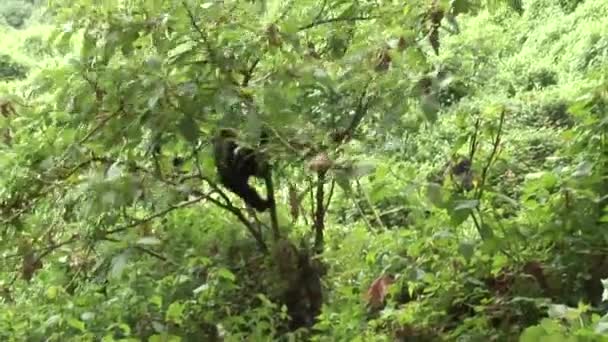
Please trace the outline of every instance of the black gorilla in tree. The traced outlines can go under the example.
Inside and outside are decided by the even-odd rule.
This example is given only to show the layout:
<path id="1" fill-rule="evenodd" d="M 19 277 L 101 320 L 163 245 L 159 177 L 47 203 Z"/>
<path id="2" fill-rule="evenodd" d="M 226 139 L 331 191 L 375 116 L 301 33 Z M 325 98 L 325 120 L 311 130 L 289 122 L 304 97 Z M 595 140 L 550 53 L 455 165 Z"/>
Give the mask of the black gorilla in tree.
<path id="1" fill-rule="evenodd" d="M 248 147 L 240 146 L 236 143 L 237 133 L 233 129 L 222 128 L 214 139 L 213 143 L 214 147 L 214 157 L 216 166 L 220 181 L 225 187 L 240 197 L 250 206 L 261 212 L 269 208 L 270 204 L 267 199 L 263 199 L 253 187 L 248 182 L 250 177 L 252 176 L 264 179 L 269 175 L 270 168 L 264 157 L 260 152 Z M 269 137 L 263 132 L 260 140 L 263 145 Z"/>

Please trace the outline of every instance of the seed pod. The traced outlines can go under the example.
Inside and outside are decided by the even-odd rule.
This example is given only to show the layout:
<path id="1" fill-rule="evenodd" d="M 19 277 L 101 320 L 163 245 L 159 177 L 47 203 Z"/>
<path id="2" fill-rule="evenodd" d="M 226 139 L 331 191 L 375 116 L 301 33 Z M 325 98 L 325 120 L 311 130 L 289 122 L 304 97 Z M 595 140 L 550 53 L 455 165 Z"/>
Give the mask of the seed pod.
<path id="1" fill-rule="evenodd" d="M 308 163 L 308 167 L 313 171 L 319 173 L 323 173 L 330 169 L 333 165 L 333 162 L 325 152 L 321 152 L 311 159 Z"/>

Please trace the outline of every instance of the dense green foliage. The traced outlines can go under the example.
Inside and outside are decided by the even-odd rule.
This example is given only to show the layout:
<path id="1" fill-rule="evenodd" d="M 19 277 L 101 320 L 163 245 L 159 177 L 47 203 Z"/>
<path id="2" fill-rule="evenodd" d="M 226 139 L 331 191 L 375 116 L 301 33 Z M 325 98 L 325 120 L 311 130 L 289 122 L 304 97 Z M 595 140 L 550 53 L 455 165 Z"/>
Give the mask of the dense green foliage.
<path id="1" fill-rule="evenodd" d="M 0 6 L 0 15 L 4 20 L 7 24 L 15 28 L 21 28 L 25 23 L 27 19 L 31 16 L 32 12 L 31 4 L 24 1 L 18 0 L 8 0 L 3 2 Z"/>
<path id="2" fill-rule="evenodd" d="M 0 32 L 10 47 L 0 59 L 0 240 L 0 339 L 8 341 L 212 341 L 216 340 L 409 341 L 608 341 L 608 281 L 608 2 L 602 0 L 410 1 L 406 2 L 336 1 L 54 0 L 48 10 L 37 2 L 9 1 L 0 11 L 10 25 Z M 255 213 L 220 185 L 210 142 L 218 127 L 238 128 L 240 143 L 255 146 L 261 131 L 270 133 L 264 148 L 272 166 L 272 180 L 254 182 L 257 189 L 271 191 L 275 203 L 268 212 Z M 54 17 L 52 31 L 40 21 L 24 28 L 16 16 Z"/>

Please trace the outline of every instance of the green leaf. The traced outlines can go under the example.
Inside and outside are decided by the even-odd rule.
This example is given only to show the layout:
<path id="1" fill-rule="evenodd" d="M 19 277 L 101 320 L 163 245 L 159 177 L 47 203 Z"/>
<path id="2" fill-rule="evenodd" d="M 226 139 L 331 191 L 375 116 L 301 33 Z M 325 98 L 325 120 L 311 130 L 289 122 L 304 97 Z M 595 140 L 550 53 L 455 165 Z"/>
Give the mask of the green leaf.
<path id="1" fill-rule="evenodd" d="M 147 101 L 147 103 L 148 109 L 152 110 L 156 108 L 157 105 L 160 98 L 164 97 L 165 89 L 166 88 L 162 85 L 158 85 L 150 95 Z"/>
<path id="2" fill-rule="evenodd" d="M 513 206 L 514 207 L 518 207 L 520 203 L 510 197 L 507 196 L 503 194 L 498 193 L 497 195 L 496 193 L 496 198 Z"/>
<path id="3" fill-rule="evenodd" d="M 351 194 L 353 190 L 350 182 L 350 178 L 346 172 L 338 171 L 337 171 L 333 174 L 335 174 L 334 179 L 338 185 L 345 193 L 350 194 Z"/>
<path id="4" fill-rule="evenodd" d="M 432 123 L 436 121 L 438 117 L 438 113 L 440 109 L 440 105 L 438 101 L 436 96 L 432 94 L 422 95 L 420 102 L 421 108 L 427 120 Z"/>
<path id="5" fill-rule="evenodd" d="M 210 288 L 209 284 L 205 283 L 198 287 L 193 290 L 193 294 L 197 295 L 202 292 L 206 291 Z"/>
<path id="6" fill-rule="evenodd" d="M 182 324 L 182 318 L 184 311 L 185 308 L 183 304 L 179 302 L 174 302 L 169 305 L 169 307 L 166 313 L 166 319 L 171 322 L 178 324 Z"/>
<path id="7" fill-rule="evenodd" d="M 604 315 L 597 324 L 594 330 L 595 330 L 596 333 L 600 334 L 604 334 L 608 333 L 608 314 L 606 315 Z"/>
<path id="8" fill-rule="evenodd" d="M 47 326 L 51 327 L 60 323 L 62 319 L 61 315 L 58 314 L 50 316 L 47 320 L 46 320 L 44 324 Z"/>
<path id="9" fill-rule="evenodd" d="M 157 56 L 150 56 L 150 57 L 146 59 L 145 64 L 146 62 L 146 66 L 152 70 L 160 70 L 161 67 L 162 69 L 162 59 Z"/>
<path id="10" fill-rule="evenodd" d="M 572 175 L 574 178 L 586 177 L 592 174 L 593 166 L 593 164 L 589 162 L 585 161 L 583 162 L 582 162 L 577 165 L 575 170 Z"/>
<path id="11" fill-rule="evenodd" d="M 462 14 L 467 13 L 471 10 L 472 6 L 472 5 L 469 0 L 452 0 L 451 6 L 453 14 L 454 15 Z"/>
<path id="12" fill-rule="evenodd" d="M 96 40 L 95 36 L 91 33 L 90 32 L 88 26 L 83 35 L 83 39 L 80 52 L 80 56 L 83 61 L 86 61 L 89 57 L 93 55 L 95 46 L 96 46 Z"/>
<path id="13" fill-rule="evenodd" d="M 461 242 L 459 245 L 459 250 L 460 254 L 464 257 L 467 262 L 469 262 L 473 256 L 475 252 L 475 248 L 474 244 L 466 242 Z"/>
<path id="14" fill-rule="evenodd" d="M 122 35 L 121 38 L 121 51 L 126 57 L 130 57 L 133 53 L 134 49 L 134 43 L 139 37 L 139 27 L 136 27 L 136 28 L 129 30 Z"/>
<path id="15" fill-rule="evenodd" d="M 442 186 L 436 183 L 428 183 L 427 186 L 427 197 L 432 204 L 439 208 L 445 208 L 445 203 L 446 205 L 443 195 L 443 191 Z"/>
<path id="16" fill-rule="evenodd" d="M 234 282 L 236 279 L 235 275 L 229 270 L 225 268 L 218 268 L 217 270 L 217 274 L 220 278 L 228 280 L 232 282 Z"/>
<path id="17" fill-rule="evenodd" d="M 456 206 L 455 204 L 454 210 L 458 211 L 459 210 L 470 210 L 474 209 L 479 205 L 479 201 L 477 200 L 461 200 L 455 202 Z"/>
<path id="18" fill-rule="evenodd" d="M 363 176 L 368 175 L 374 172 L 376 167 L 376 164 L 372 162 L 368 161 L 369 162 L 357 162 L 352 165 L 352 169 L 351 174 L 352 177 L 359 178 Z"/>
<path id="19" fill-rule="evenodd" d="M 493 240 L 494 236 L 493 230 L 486 224 L 482 224 L 479 228 L 479 233 L 481 238 L 485 241 Z"/>
<path id="20" fill-rule="evenodd" d="M 554 305 L 550 305 L 547 313 L 548 313 L 549 317 L 556 318 L 567 318 L 569 310 L 570 310 L 566 305 L 560 304 L 552 304 Z"/>
<path id="21" fill-rule="evenodd" d="M 468 219 L 472 212 L 470 209 L 466 208 L 461 209 L 457 210 L 454 208 L 450 208 L 448 211 L 449 214 L 451 219 L 451 223 L 456 227 L 460 225 Z"/>
<path id="22" fill-rule="evenodd" d="M 405 53 L 404 62 L 410 67 L 415 70 L 423 72 L 427 69 L 428 65 L 427 59 L 425 54 L 420 48 L 416 47 L 407 48 Z"/>
<path id="23" fill-rule="evenodd" d="M 81 314 L 81 320 L 84 321 L 90 321 L 94 319 L 95 317 L 95 313 L 91 312 L 85 312 Z"/>
<path id="24" fill-rule="evenodd" d="M 110 274 L 109 274 L 111 278 L 117 278 L 121 276 L 123 272 L 127 265 L 127 263 L 129 256 L 126 250 L 113 258 L 111 264 Z"/>
<path id="25" fill-rule="evenodd" d="M 138 239 L 136 243 L 140 245 L 159 245 L 161 242 L 158 238 L 150 236 L 146 236 L 139 239 Z"/>
<path id="26" fill-rule="evenodd" d="M 521 15 L 524 11 L 522 0 L 507 0 L 509 7 L 516 11 L 517 13 Z"/>
<path id="27" fill-rule="evenodd" d="M 181 342 L 182 338 L 181 337 L 164 333 L 165 334 L 158 334 L 150 336 L 148 340 L 148 342 Z"/>
<path id="28" fill-rule="evenodd" d="M 197 143 L 199 136 L 199 128 L 196 122 L 191 115 L 185 115 L 179 123 L 179 130 L 186 140 L 190 142 L 193 145 Z"/>
<path id="29" fill-rule="evenodd" d="M 163 301 L 162 297 L 158 295 L 155 295 L 151 297 L 150 296 L 149 303 L 156 305 L 159 308 L 163 307 L 162 306 Z"/>
<path id="30" fill-rule="evenodd" d="M 559 179 L 554 173 L 548 172 L 537 172 L 533 173 L 530 173 L 525 176 L 525 180 L 537 182 L 538 185 L 545 189 L 550 189 L 557 185 Z"/>
<path id="31" fill-rule="evenodd" d="M 124 323 L 112 323 L 108 328 L 108 330 L 114 330 L 119 331 L 123 334 L 128 336 L 129 335 L 131 334 L 131 329 L 129 325 Z"/>
<path id="32" fill-rule="evenodd" d="M 47 298 L 52 300 L 56 298 L 57 298 L 58 293 L 59 291 L 57 287 L 55 286 L 51 286 L 46 290 L 46 294 Z"/>
<path id="33" fill-rule="evenodd" d="M 533 326 L 525 329 L 523 333 L 520 335 L 519 342 L 536 342 L 541 341 L 544 336 L 546 336 L 546 332 L 545 331 L 542 327 L 538 326 Z"/>
<path id="34" fill-rule="evenodd" d="M 74 328 L 80 331 L 81 332 L 85 332 L 86 330 L 84 322 L 81 321 L 72 317 L 68 317 L 66 320 L 67 324 L 73 328 Z"/>

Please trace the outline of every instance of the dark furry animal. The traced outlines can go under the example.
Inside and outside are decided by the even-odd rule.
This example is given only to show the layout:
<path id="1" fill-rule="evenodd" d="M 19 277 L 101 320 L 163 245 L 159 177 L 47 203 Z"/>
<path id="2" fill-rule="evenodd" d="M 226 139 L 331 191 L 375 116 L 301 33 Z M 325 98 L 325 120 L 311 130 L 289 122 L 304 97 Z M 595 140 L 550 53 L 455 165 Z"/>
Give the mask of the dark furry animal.
<path id="1" fill-rule="evenodd" d="M 236 143 L 237 133 L 231 129 L 221 129 L 213 141 L 214 149 L 214 157 L 217 170 L 221 184 L 244 200 L 250 206 L 261 212 L 269 208 L 270 204 L 267 199 L 263 199 L 253 187 L 249 185 L 248 180 L 252 176 L 265 179 L 269 172 L 269 165 L 264 159 L 260 152 L 248 147 L 240 146 Z M 261 140 L 262 144 L 268 139 L 263 133 Z"/>

